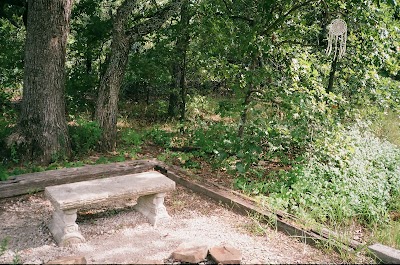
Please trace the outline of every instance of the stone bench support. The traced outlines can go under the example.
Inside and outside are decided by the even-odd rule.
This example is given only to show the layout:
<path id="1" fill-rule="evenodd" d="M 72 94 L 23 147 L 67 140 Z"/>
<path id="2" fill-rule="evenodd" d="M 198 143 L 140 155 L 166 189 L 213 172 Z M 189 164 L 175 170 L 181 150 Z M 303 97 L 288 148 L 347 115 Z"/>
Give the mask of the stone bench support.
<path id="1" fill-rule="evenodd" d="M 52 202 L 54 209 L 53 216 L 48 228 L 59 245 L 62 246 L 85 242 L 85 239 L 80 232 L 77 223 L 76 225 L 77 210 L 82 207 L 86 207 L 111 200 L 130 198 L 138 198 L 137 203 L 133 209 L 145 215 L 152 225 L 157 225 L 157 223 L 170 218 L 164 205 L 164 199 L 166 192 L 170 191 L 175 189 L 175 182 L 160 173 L 154 171 L 107 178 L 46 187 L 45 192 L 47 198 Z"/>

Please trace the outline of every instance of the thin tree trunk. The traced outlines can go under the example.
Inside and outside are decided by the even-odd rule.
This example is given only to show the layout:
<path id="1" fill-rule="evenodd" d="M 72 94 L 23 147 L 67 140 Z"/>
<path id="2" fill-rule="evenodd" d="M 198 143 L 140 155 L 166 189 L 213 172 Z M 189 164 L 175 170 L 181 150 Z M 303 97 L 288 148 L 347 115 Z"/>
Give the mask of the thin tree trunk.
<path id="1" fill-rule="evenodd" d="M 187 85 L 186 87 L 186 52 L 187 48 L 186 47 L 183 53 L 183 59 L 181 67 L 181 73 L 180 86 L 181 96 L 180 115 L 180 121 L 183 122 L 185 121 L 186 107 Z"/>
<path id="2" fill-rule="evenodd" d="M 189 32 L 189 24 L 191 16 L 189 12 L 189 0 L 184 0 L 181 7 L 180 14 L 179 32 L 177 37 L 175 50 L 176 58 L 172 68 L 172 81 L 170 94 L 169 101 L 168 113 L 170 117 L 175 117 L 180 113 L 180 121 L 184 122 L 186 111 L 186 97 L 187 93 L 186 82 L 186 67 L 187 51 L 190 39 Z"/>
<path id="3" fill-rule="evenodd" d="M 331 66 L 330 74 L 329 79 L 328 88 L 327 86 L 326 92 L 328 93 L 333 91 L 333 86 L 335 77 L 335 73 L 337 68 L 337 55 L 333 60 Z"/>
<path id="4" fill-rule="evenodd" d="M 46 164 L 58 158 L 69 156 L 71 152 L 65 115 L 65 61 L 67 38 L 69 31 L 69 22 L 72 4 L 72 0 L 61 0 L 57 1 L 47 0 L 28 0 L 28 6 L 27 29 L 24 64 L 24 82 L 22 103 L 17 132 L 10 137 L 9 142 L 18 148 L 24 160 L 35 161 Z"/>
<path id="5" fill-rule="evenodd" d="M 171 85 L 169 96 L 168 109 L 168 117 L 173 118 L 177 116 L 178 114 L 179 94 L 178 96 L 177 90 L 175 87 L 175 82 L 174 79 Z M 173 71 L 175 71 L 174 69 Z"/>
<path id="6" fill-rule="evenodd" d="M 100 80 L 99 92 L 96 107 L 95 118 L 98 122 L 102 131 L 102 139 L 100 148 L 105 151 L 110 151 L 115 149 L 116 145 L 118 104 L 120 89 L 127 65 L 130 48 L 139 38 L 148 34 L 160 28 L 164 23 L 176 10 L 179 5 L 180 1 L 176 0 L 172 1 L 154 14 L 146 20 L 129 29 L 130 17 L 132 12 L 136 7 L 137 1 L 125 0 L 119 8 L 114 19 L 112 41 L 110 54 L 108 56 L 108 63 L 104 72 Z"/>
<path id="7" fill-rule="evenodd" d="M 244 99 L 242 105 L 243 109 L 240 118 L 238 133 L 238 138 L 243 138 L 244 130 L 245 126 L 247 122 L 248 113 L 248 109 L 251 102 L 251 97 L 254 90 L 254 84 L 250 84 L 247 91 L 246 91 Z M 252 60 L 250 67 L 250 70 L 253 71 L 255 70 L 259 59 L 257 56 Z"/>
<path id="8" fill-rule="evenodd" d="M 245 125 L 247 121 L 248 112 L 248 108 L 251 101 L 252 90 L 253 90 L 252 86 L 251 86 L 246 93 L 244 100 L 242 104 L 243 108 L 240 118 L 240 120 L 238 132 L 238 137 L 241 138 L 243 137 Z"/>
<path id="9" fill-rule="evenodd" d="M 135 3 L 132 1 L 125 1 L 119 8 L 114 21 L 113 27 L 113 31 L 111 48 L 111 52 L 108 56 L 108 63 L 106 69 L 101 77 L 97 101 L 95 113 L 95 120 L 98 122 L 103 134 L 100 149 L 103 150 L 114 150 L 116 146 L 116 138 L 117 130 L 116 126 L 117 122 L 118 103 L 119 93 L 122 81 L 126 68 L 130 47 L 130 41 L 129 36 L 125 34 L 125 30 L 130 14 L 135 9 Z"/>

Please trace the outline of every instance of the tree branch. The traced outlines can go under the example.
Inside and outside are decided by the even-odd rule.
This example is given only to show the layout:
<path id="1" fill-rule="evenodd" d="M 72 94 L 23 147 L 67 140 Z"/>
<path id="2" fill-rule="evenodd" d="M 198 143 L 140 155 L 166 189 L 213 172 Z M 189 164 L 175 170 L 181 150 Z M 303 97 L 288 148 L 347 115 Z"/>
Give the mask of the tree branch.
<path id="1" fill-rule="evenodd" d="M 304 46 L 313 47 L 320 47 L 320 45 L 316 44 L 307 43 L 298 41 L 290 40 L 286 40 L 282 41 L 276 43 L 277 46 L 285 44 L 292 44 Z"/>
<path id="2" fill-rule="evenodd" d="M 130 37 L 131 41 L 135 41 L 135 40 L 152 32 L 161 27 L 171 16 L 177 12 L 181 4 L 181 0 L 175 0 L 165 5 L 159 10 L 153 14 L 153 16 L 142 22 L 136 25 L 132 28 L 125 33 Z"/>
<path id="3" fill-rule="evenodd" d="M 228 19 L 229 18 L 235 20 L 241 20 L 246 22 L 251 26 L 255 25 L 254 24 L 254 20 L 253 19 L 238 15 L 227 15 Z M 216 12 L 215 15 L 222 16 L 227 16 L 222 12 Z"/>
<path id="4" fill-rule="evenodd" d="M 18 22 L 13 19 L 12 16 L 9 15 L 5 12 L 4 7 L 6 4 L 14 6 L 22 7 L 26 7 L 25 6 L 26 1 L 22 0 L 0 0 L 0 18 L 4 18 L 8 20 L 11 24 L 17 28 L 18 28 L 22 27 L 18 24 Z"/>
<path id="5" fill-rule="evenodd" d="M 268 35 L 274 30 L 281 24 L 282 24 L 289 15 L 294 12 L 300 8 L 309 4 L 312 2 L 317 1 L 321 1 L 319 0 L 308 0 L 304 2 L 294 6 L 283 15 L 276 19 L 266 30 L 261 33 L 261 35 Z"/>

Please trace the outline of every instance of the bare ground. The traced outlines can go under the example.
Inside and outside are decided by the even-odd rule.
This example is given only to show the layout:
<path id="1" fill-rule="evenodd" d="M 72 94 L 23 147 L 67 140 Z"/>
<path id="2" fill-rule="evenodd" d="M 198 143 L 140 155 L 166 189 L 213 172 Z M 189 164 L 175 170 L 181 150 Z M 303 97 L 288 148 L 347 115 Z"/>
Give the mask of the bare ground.
<path id="1" fill-rule="evenodd" d="M 0 242 L 8 241 L 5 252 L 0 256 L 0 263 L 45 263 L 59 257 L 75 255 L 84 256 L 88 263 L 120 263 L 150 263 L 166 261 L 173 250 L 182 242 L 194 241 L 211 246 L 221 244 L 229 244 L 241 250 L 243 255 L 242 263 L 248 264 L 263 263 L 341 263 L 345 262 L 336 254 L 331 251 L 323 251 L 302 243 L 298 239 L 289 237 L 264 225 L 260 225 L 254 217 L 239 215 L 205 197 L 200 196 L 182 187 L 178 186 L 176 191 L 166 196 L 166 203 L 167 209 L 172 217 L 170 221 L 153 228 L 143 216 L 132 209 L 133 201 L 114 202 L 111 208 L 105 206 L 94 209 L 83 209 L 79 211 L 77 222 L 87 242 L 71 247 L 57 247 L 46 225 L 51 218 L 52 206 L 44 197 L 43 193 L 28 195 L 0 200 Z M 359 262 L 372 262 L 360 256 Z"/>

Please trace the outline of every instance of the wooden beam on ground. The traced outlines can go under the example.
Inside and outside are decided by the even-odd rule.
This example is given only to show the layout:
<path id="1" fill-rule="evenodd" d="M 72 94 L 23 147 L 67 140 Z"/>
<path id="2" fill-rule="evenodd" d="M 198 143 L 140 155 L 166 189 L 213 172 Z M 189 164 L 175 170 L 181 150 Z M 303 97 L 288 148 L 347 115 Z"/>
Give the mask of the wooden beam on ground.
<path id="1" fill-rule="evenodd" d="M 15 176 L 12 180 L 4 181 L 0 181 L 0 199 L 30 193 L 42 191 L 45 187 L 81 181 L 96 179 L 106 177 L 137 173 L 152 170 L 157 163 L 157 160 L 137 160 L 133 161 L 128 161 L 116 163 L 93 165 L 89 165 L 73 168 L 65 168 L 57 170 L 52 170 L 41 172 L 32 173 Z"/>

